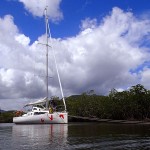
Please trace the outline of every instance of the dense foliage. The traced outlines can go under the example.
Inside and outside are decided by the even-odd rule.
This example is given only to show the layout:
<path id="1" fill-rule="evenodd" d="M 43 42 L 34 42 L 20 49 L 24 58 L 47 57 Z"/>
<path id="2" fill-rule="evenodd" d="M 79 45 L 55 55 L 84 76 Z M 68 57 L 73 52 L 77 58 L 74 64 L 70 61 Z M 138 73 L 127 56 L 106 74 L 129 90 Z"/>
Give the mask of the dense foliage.
<path id="1" fill-rule="evenodd" d="M 7 111 L 5 112 L 0 112 L 0 123 L 11 123 L 13 119 L 14 113 L 14 111 Z"/>
<path id="2" fill-rule="evenodd" d="M 93 90 L 87 93 L 83 93 L 82 95 L 68 97 L 67 100 L 67 107 L 70 115 L 92 117 L 112 119 L 119 119 L 136 120 L 140 120 L 149 119 L 150 117 L 150 91 L 145 89 L 143 85 L 137 84 L 139 85 L 133 86 L 127 91 L 118 92 L 117 90 L 113 89 L 110 92 L 108 96 L 99 96 L 95 94 Z"/>

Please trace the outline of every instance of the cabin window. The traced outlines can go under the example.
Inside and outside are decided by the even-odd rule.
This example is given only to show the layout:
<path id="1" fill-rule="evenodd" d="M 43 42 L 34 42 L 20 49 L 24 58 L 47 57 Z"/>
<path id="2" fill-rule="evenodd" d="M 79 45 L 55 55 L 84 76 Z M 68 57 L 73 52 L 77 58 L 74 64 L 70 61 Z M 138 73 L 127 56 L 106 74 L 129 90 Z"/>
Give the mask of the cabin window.
<path id="1" fill-rule="evenodd" d="M 38 115 L 39 113 L 38 112 L 34 112 L 34 115 Z"/>
<path id="2" fill-rule="evenodd" d="M 33 110 L 37 110 L 37 108 L 33 108 Z"/>
<path id="3" fill-rule="evenodd" d="M 34 116 L 35 115 L 45 114 L 47 112 L 34 112 Z"/>
<path id="4" fill-rule="evenodd" d="M 39 114 L 45 114 L 47 112 L 39 112 Z"/>

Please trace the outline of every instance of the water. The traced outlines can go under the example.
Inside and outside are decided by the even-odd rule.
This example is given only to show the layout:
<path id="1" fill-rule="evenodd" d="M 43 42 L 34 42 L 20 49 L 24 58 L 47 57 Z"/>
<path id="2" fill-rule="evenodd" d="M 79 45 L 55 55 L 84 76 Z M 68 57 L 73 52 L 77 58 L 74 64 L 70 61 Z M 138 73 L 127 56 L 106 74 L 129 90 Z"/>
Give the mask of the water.
<path id="1" fill-rule="evenodd" d="M 150 125 L 133 125 L 113 124 L 91 123 L 72 123 L 68 124 L 64 124 L 44 125 L 26 125 L 4 124 L 0 124 L 0 150 L 39 150 L 45 150 L 49 149 L 56 150 L 113 150 L 146 150 L 150 149 Z"/>

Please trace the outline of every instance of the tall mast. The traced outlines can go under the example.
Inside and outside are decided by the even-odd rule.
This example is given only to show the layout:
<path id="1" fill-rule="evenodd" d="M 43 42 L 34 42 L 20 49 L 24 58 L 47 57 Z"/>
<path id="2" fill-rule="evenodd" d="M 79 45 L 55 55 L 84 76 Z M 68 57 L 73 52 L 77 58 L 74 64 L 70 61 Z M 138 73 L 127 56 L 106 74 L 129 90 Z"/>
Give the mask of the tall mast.
<path id="1" fill-rule="evenodd" d="M 46 32 L 46 80 L 45 78 L 46 86 L 46 97 L 47 101 L 46 104 L 46 108 L 48 108 L 48 46 L 49 48 L 48 41 L 48 21 L 47 10 L 47 6 L 45 9 L 45 18 Z"/>
<path id="2" fill-rule="evenodd" d="M 56 59 L 55 54 L 55 52 L 53 48 L 51 35 L 50 30 L 49 24 L 48 21 L 47 10 L 47 6 L 45 9 L 45 15 L 46 29 L 46 96 L 47 100 L 46 104 L 46 108 L 48 108 L 48 46 L 49 48 L 48 41 L 48 37 L 50 37 L 51 42 L 51 46 L 50 46 L 52 49 L 54 59 L 56 68 L 57 75 L 59 83 L 60 88 L 63 101 L 65 109 L 65 111 L 67 111 L 66 106 L 65 100 L 62 88 L 62 86 L 59 73 Z"/>

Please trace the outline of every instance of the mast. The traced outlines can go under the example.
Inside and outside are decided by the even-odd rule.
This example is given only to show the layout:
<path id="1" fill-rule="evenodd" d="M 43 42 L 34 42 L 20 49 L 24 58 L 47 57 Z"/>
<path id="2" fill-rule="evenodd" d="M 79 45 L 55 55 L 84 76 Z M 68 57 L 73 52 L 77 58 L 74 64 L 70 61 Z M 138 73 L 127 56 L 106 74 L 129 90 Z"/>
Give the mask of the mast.
<path id="1" fill-rule="evenodd" d="M 46 86 L 46 101 L 47 99 L 46 103 L 46 107 L 48 110 L 48 46 L 49 48 L 48 41 L 48 21 L 47 10 L 47 6 L 45 9 L 45 18 L 46 32 L 46 80 L 45 78 Z"/>
<path id="2" fill-rule="evenodd" d="M 48 47 L 51 47 L 52 49 L 52 51 L 55 63 L 57 75 L 59 83 L 61 93 L 65 109 L 65 113 L 67 111 L 66 106 L 65 100 L 64 96 L 61 82 L 59 73 L 56 59 L 55 54 L 55 52 L 53 48 L 51 34 L 49 25 L 48 21 L 47 10 L 47 6 L 45 9 L 45 15 L 46 29 L 46 96 L 47 100 L 46 104 L 46 108 L 48 108 Z M 50 37 L 51 42 L 51 46 L 48 45 L 48 37 Z"/>

